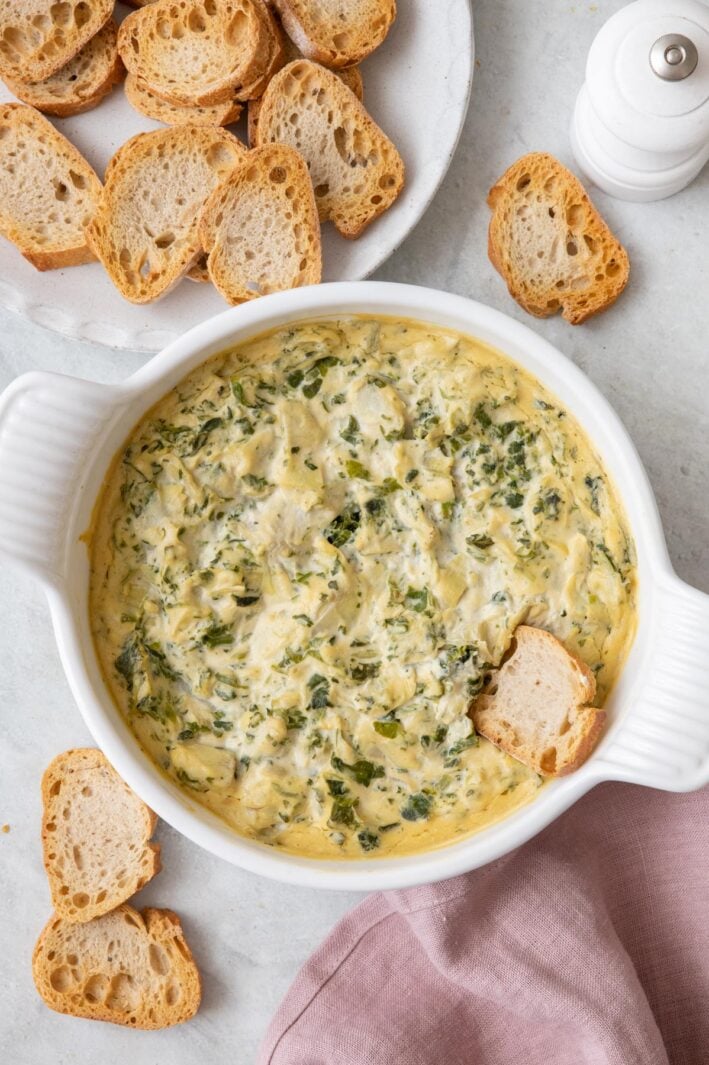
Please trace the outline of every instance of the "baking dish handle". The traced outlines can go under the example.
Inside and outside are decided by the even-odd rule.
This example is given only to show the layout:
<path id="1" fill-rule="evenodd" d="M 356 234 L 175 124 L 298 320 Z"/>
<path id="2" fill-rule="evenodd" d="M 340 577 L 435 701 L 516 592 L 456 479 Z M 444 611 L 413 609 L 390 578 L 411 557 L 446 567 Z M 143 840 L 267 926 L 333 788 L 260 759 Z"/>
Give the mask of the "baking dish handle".
<path id="1" fill-rule="evenodd" d="M 598 767 L 606 779 L 622 780 L 671 791 L 695 790 L 709 783 L 709 596 L 683 582 L 673 573 L 667 573 L 659 585 L 653 611 L 654 632 L 637 692 L 633 693 L 631 707 L 607 748 L 599 750 Z"/>
<path id="2" fill-rule="evenodd" d="M 115 401 L 109 386 L 52 373 L 32 372 L 16 378 L 0 396 L 0 555 L 44 583 L 59 584 L 63 574 L 68 520 L 81 487 L 93 446 Z"/>

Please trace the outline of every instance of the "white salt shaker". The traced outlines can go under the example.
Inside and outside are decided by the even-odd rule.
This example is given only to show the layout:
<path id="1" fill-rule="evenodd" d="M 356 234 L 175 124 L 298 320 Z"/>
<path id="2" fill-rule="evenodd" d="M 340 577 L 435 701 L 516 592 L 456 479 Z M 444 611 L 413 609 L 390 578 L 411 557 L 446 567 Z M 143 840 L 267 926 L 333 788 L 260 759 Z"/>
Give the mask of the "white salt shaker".
<path id="1" fill-rule="evenodd" d="M 594 184 L 615 197 L 635 201 L 652 201 L 672 195 L 693 181 L 709 158 L 709 5 L 701 0 L 635 0 L 609 19 L 595 38 L 587 58 L 586 81 L 577 99 L 571 130 L 572 147 L 579 167 Z"/>

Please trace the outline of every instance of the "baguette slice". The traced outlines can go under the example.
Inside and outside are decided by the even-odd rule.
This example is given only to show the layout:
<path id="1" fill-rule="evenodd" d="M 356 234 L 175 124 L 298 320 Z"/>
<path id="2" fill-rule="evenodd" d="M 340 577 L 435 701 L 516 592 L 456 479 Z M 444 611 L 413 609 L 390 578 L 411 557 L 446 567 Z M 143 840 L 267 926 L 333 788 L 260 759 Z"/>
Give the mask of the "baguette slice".
<path id="1" fill-rule="evenodd" d="M 103 26 L 111 16 L 114 6 L 114 0 L 62 0 L 58 3 L 51 0 L 2 0 L 0 7 L 0 77 L 25 82 L 37 82 L 46 79 L 66 65 Z"/>
<path id="2" fill-rule="evenodd" d="M 242 110 L 242 104 L 234 100 L 227 100 L 222 103 L 199 107 L 192 107 L 170 103 L 152 93 L 147 85 L 136 75 L 128 73 L 125 83 L 125 94 L 130 104 L 141 114 L 170 126 L 190 125 L 209 126 L 225 126 L 237 122 Z"/>
<path id="3" fill-rule="evenodd" d="M 274 142 L 289 144 L 303 155 L 309 168 L 321 220 L 331 220 L 343 236 L 354 239 L 395 201 L 404 184 L 404 166 L 397 149 L 373 121 L 357 98 L 334 73 L 308 60 L 296 60 L 280 71 L 270 83 L 263 98 L 258 120 L 257 142 L 259 146 Z"/>
<path id="4" fill-rule="evenodd" d="M 16 245 L 24 257 L 40 271 L 83 264 L 96 258 L 85 240 L 84 227 L 94 214 L 101 195 L 101 183 L 93 170 L 73 145 L 68 141 L 35 109 L 21 104 L 5 104 L 0 107 L 0 233 Z"/>
<path id="5" fill-rule="evenodd" d="M 62 68 L 45 80 L 34 83 L 24 82 L 6 78 L 7 87 L 21 100 L 44 113 L 60 117 L 66 117 L 87 111 L 97 106 L 123 78 L 125 71 L 117 50 L 117 39 L 118 27 L 110 18 L 103 28 Z"/>
<path id="6" fill-rule="evenodd" d="M 322 271 L 320 231 L 316 204 L 306 164 L 298 153 L 288 146 L 275 144 L 252 150 L 243 166 L 232 173 L 225 183 L 217 189 L 206 203 L 200 226 L 200 241 L 208 256 L 208 271 L 213 284 L 229 303 L 236 304 L 273 292 L 319 283 Z"/>
<path id="7" fill-rule="evenodd" d="M 383 42 L 396 16 L 396 0 L 319 0 L 318 4 L 309 0 L 275 0 L 275 6 L 279 13 L 286 31 L 304 56 L 332 68 L 347 67 L 360 62 Z"/>
<path id="8" fill-rule="evenodd" d="M 220 128 L 185 125 L 137 135 L 123 145 L 109 163 L 106 172 L 106 183 L 97 211 L 86 232 L 91 246 L 122 295 L 133 303 L 145 303 L 165 295 L 191 267 L 199 255 L 198 224 L 202 207 L 210 194 L 246 156 L 247 150 L 232 134 Z"/>
<path id="9" fill-rule="evenodd" d="M 359 66 L 355 66 L 334 71 L 340 79 L 362 104 L 364 97 L 364 87 L 361 72 Z M 248 142 L 251 147 L 256 146 L 258 121 L 263 98 L 249 100 L 248 107 L 247 132 Z M 302 58 L 293 44 L 288 39 L 286 50 L 287 57 L 286 61 L 291 62 L 298 58 Z"/>
<path id="10" fill-rule="evenodd" d="M 579 324 L 610 306 L 625 288 L 629 274 L 629 260 L 626 252 L 594 207 L 578 179 L 549 154 L 532 153 L 523 157 L 510 167 L 490 191 L 487 202 L 493 212 L 489 228 L 488 251 L 491 262 L 506 281 L 510 294 L 529 313 L 538 317 L 547 317 L 561 310 L 564 318 L 572 324 Z"/>
<path id="11" fill-rule="evenodd" d="M 259 0 L 192 0 L 157 0 L 129 15 L 121 25 L 118 43 L 119 51 L 128 70 L 141 78 L 153 93 L 173 103 L 189 106 L 205 106 L 235 98 L 236 90 L 253 82 L 263 74 L 269 62 L 271 39 L 269 32 L 270 16 Z"/>
<path id="12" fill-rule="evenodd" d="M 254 80 L 236 89 L 236 98 L 244 102 L 261 97 L 271 79 L 287 62 L 287 39 L 279 23 L 266 6 L 261 6 L 260 15 L 266 26 L 268 39 L 266 64 L 262 73 Z"/>
<path id="13" fill-rule="evenodd" d="M 199 973 L 183 933 L 179 918 L 170 910 L 146 909 L 141 913 L 126 904 L 86 924 L 71 924 L 54 914 L 42 932 L 34 949 L 32 966 L 35 985 L 46 1004 L 57 1012 L 83 1018 L 106 1021 L 139 1029 L 159 1029 L 185 1022 L 195 1014 L 200 1004 L 201 990 Z"/>
<path id="14" fill-rule="evenodd" d="M 143 887 L 160 869 L 160 847 L 150 842 L 158 817 L 129 789 L 98 749 L 76 749 L 60 754 L 47 768 L 42 781 L 43 812 L 42 841 L 45 867 L 56 914 L 68 923 L 86 922 L 115 908 Z"/>
<path id="15" fill-rule="evenodd" d="M 477 731 L 510 755 L 543 775 L 555 777 L 565 775 L 578 768 L 591 753 L 602 731 L 606 712 L 589 706 L 596 693 L 595 677 L 586 665 L 566 650 L 562 643 L 545 630 L 520 625 L 515 632 L 516 645 L 512 653 L 493 677 L 490 688 L 475 700 L 471 713 Z"/>

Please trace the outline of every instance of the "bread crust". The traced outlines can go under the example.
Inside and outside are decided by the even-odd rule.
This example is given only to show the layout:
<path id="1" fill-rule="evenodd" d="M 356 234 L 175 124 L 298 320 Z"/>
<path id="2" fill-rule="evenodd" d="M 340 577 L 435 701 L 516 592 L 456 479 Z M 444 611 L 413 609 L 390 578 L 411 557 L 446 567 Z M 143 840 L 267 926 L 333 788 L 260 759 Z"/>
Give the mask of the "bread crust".
<path id="1" fill-rule="evenodd" d="M 263 7 L 261 11 L 266 24 L 269 39 L 268 50 L 268 58 L 264 72 L 252 82 L 241 87 L 236 92 L 236 98 L 244 102 L 261 97 L 271 79 L 287 63 L 287 39 L 280 25 L 267 8 Z"/>
<path id="2" fill-rule="evenodd" d="M 396 0 L 359 0 L 359 13 L 348 22 L 342 20 L 340 8 L 323 0 L 317 6 L 316 18 L 309 0 L 273 0 L 283 24 L 284 28 L 303 56 L 333 69 L 351 66 L 359 62 L 381 45 L 388 33 L 396 17 Z M 327 19 L 328 11 L 331 17 Z"/>
<path id="3" fill-rule="evenodd" d="M 194 125 L 205 126 L 226 126 L 238 121 L 242 111 L 242 104 L 235 100 L 230 99 L 218 104 L 196 107 L 173 104 L 152 93 L 149 87 L 136 75 L 128 73 L 125 83 L 125 94 L 130 104 L 140 113 L 154 120 L 170 126 Z"/>
<path id="4" fill-rule="evenodd" d="M 607 309 L 623 291 L 628 281 L 630 267 L 627 253 L 593 205 L 578 179 L 551 155 L 544 153 L 531 153 L 514 162 L 488 193 L 488 204 L 492 211 L 488 233 L 488 257 L 507 284 L 510 294 L 528 313 L 541 318 L 560 312 L 566 320 L 576 325 Z"/>

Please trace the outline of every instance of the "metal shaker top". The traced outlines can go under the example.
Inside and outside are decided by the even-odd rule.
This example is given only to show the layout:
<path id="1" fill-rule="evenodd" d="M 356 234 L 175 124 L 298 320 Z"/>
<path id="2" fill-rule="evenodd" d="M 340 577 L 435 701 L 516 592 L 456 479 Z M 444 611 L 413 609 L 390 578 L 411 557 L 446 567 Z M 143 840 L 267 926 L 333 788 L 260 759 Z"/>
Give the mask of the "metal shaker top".
<path id="1" fill-rule="evenodd" d="M 586 80 L 591 106 L 609 132 L 639 149 L 667 153 L 684 153 L 709 141 L 709 5 L 701 0 L 637 0 L 622 9 L 605 24 L 594 41 L 588 56 Z"/>

